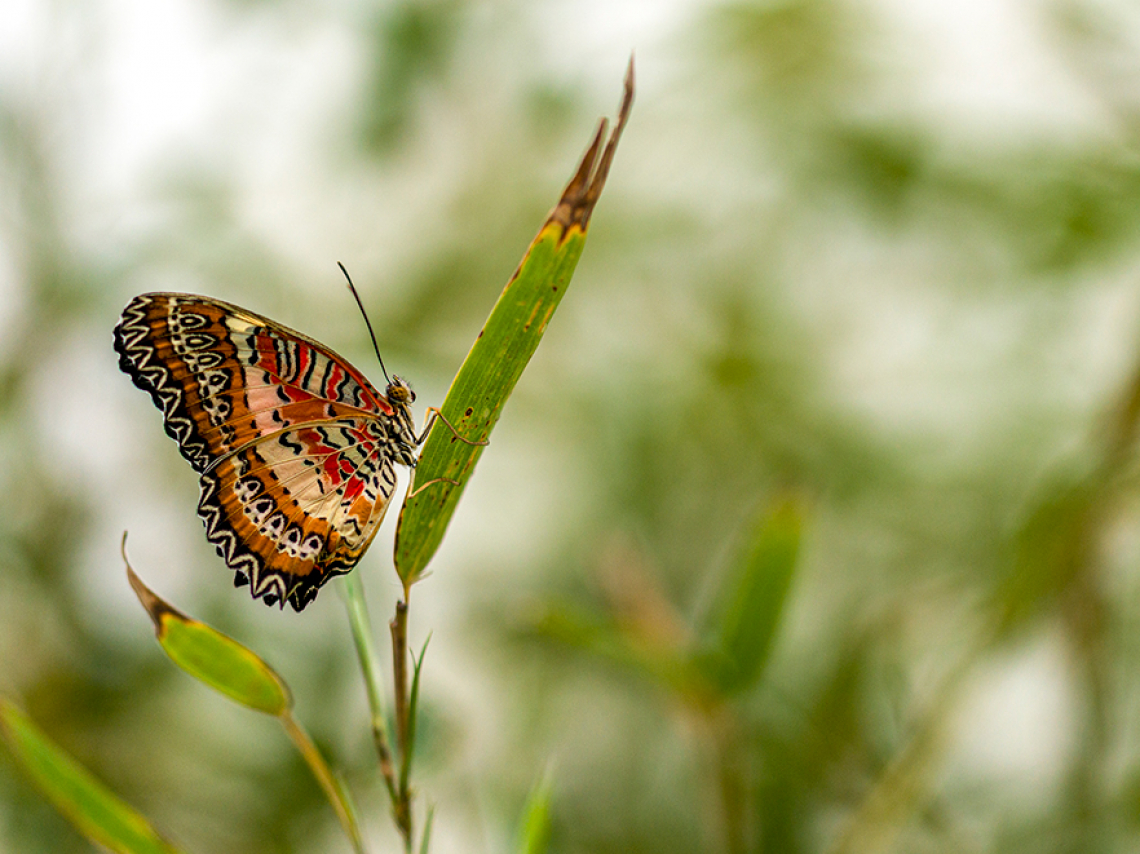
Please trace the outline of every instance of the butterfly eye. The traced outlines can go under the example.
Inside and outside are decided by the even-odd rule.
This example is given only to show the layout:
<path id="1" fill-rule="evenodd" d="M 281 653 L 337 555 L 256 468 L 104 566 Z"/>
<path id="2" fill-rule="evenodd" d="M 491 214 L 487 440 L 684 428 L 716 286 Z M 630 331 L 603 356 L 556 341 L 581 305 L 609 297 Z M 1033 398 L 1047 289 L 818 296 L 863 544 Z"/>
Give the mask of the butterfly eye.
<path id="1" fill-rule="evenodd" d="M 415 400 L 415 394 L 408 385 L 396 376 L 386 389 L 386 395 L 391 402 L 398 403 L 407 403 Z"/>

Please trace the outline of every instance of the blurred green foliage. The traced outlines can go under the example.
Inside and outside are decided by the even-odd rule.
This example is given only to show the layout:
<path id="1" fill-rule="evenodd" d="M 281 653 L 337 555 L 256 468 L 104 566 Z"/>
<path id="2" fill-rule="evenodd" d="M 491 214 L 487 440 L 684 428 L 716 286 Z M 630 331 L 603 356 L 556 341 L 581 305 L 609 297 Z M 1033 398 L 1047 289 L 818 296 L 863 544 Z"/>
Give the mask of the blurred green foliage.
<path id="1" fill-rule="evenodd" d="M 28 774 L 40 787 L 41 792 L 90 839 L 108 850 L 128 854 L 178 854 L 178 850 L 163 840 L 147 822 L 68 757 L 11 704 L 0 700 L 0 736 Z"/>
<path id="2" fill-rule="evenodd" d="M 582 132 L 610 103 L 632 46 L 639 60 L 639 100 L 570 293 L 510 402 L 417 600 L 412 646 L 433 632 L 420 687 L 418 787 L 436 807 L 432 850 L 508 850 L 535 778 L 551 766 L 548 852 L 1132 851 L 1140 825 L 1140 761 L 1135 740 L 1140 592 L 1136 432 L 1140 176 L 1135 98 L 1140 20 L 1125 6 L 1072 0 L 1039 6 L 997 75 L 953 98 L 925 61 L 946 61 L 915 19 L 844 0 L 688 4 L 660 28 L 600 42 L 587 6 L 509 3 L 493 7 L 425 1 L 379 6 L 213 3 L 187 31 L 191 48 L 121 66 L 124 50 L 168 37 L 150 17 L 130 31 L 110 6 L 52 6 L 0 72 L 0 684 L 45 732 L 188 851 L 322 852 L 342 843 L 318 787 L 286 742 L 167 673 L 122 577 L 117 541 L 130 527 L 136 567 L 170 567 L 157 585 L 279 665 L 324 754 L 345 770 L 379 851 L 389 846 L 361 688 L 335 595 L 296 618 L 259 609 L 233 590 L 194 518 L 195 484 L 148 404 L 117 371 L 109 335 L 122 304 L 143 289 L 197 289 L 281 319 L 366 365 L 367 339 L 333 266 L 344 259 L 374 317 L 386 361 L 435 404 L 580 151 Z M 0 849 L 89 851 L 0 754 Z M 188 67 L 213 83 L 197 101 L 170 87 L 166 136 L 131 137 L 119 89 Z M 377 613 L 388 613 L 396 586 L 383 533 L 362 567 Z M 714 643 L 735 651 L 733 668 L 704 670 Z M 796 495 L 794 520 L 771 510 Z M 1029 105 L 1004 103 L 1017 84 Z"/>

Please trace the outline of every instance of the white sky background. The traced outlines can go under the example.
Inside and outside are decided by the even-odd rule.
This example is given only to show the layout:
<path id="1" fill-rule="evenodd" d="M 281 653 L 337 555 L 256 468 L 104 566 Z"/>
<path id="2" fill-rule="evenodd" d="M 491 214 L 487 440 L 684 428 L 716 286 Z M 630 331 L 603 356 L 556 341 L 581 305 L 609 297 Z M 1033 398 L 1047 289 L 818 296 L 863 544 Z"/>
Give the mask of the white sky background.
<path id="1" fill-rule="evenodd" d="M 66 191 L 64 217 L 77 246 L 112 255 L 163 220 L 163 210 L 154 208 L 155 186 L 172 160 L 239 177 L 248 225 L 266 235 L 290 262 L 328 281 L 329 267 L 341 250 L 365 253 L 374 242 L 390 248 L 398 268 L 402 241 L 429 220 L 444 194 L 456 139 L 432 143 L 439 160 L 437 177 L 388 185 L 400 207 L 358 198 L 321 155 L 355 100 L 364 47 L 351 28 L 357 9 L 324 6 L 311 18 L 298 10 L 235 8 L 185 0 L 106 0 L 97 4 L 6 0 L 0 6 L 0 99 L 45 118 L 44 130 Z M 926 121 L 966 140 L 1061 128 L 1077 137 L 1105 133 L 1108 120 L 1055 60 L 1046 38 L 1043 4 L 1014 0 L 956 2 L 880 0 L 878 7 L 906 38 L 890 38 L 900 53 L 880 58 L 921 79 L 922 103 L 909 106 Z M 634 121 L 657 122 L 678 67 L 668 56 L 702 1 L 538 3 L 528 20 L 542 29 L 543 54 L 524 57 L 546 65 L 531 72 L 590 86 L 600 114 L 613 115 L 626 56 L 636 49 L 639 87 Z M 1047 645 L 987 671 L 967 709 L 955 774 L 990 773 L 1035 780 L 1059 766 L 1041 745 L 1067 746 L 1071 708 L 1056 650 Z M 923 387 L 910 373 L 927 358 L 940 307 L 924 300 L 844 304 L 825 289 L 805 292 L 805 311 L 841 311 L 850 338 L 844 375 L 852 399 L 891 418 L 943 413 L 947 399 L 922 401 Z M 45 366 L 55 380 L 36 413 L 61 450 L 59 465 L 73 467 L 93 491 L 125 489 L 113 474 L 124 458 L 95 449 L 123 447 L 114 437 L 159 433 L 155 419 L 136 425 L 118 406 L 133 390 L 123 388 L 93 404 L 86 392 L 124 378 L 68 368 L 109 343 L 109 328 L 102 338 L 76 341 L 61 352 L 65 363 Z M 1087 357 L 1109 363 L 1120 355 L 1111 345 L 1133 319 L 1135 305 L 1110 294 L 1087 308 Z M 138 483 L 120 504 L 138 530 L 138 554 L 154 560 L 171 542 L 166 507 Z M 8 230 L 0 247 L 0 354 L 21 317 L 23 252 Z M 495 514 L 464 506 L 448 539 L 456 551 L 476 536 L 494 525 Z M 615 170 L 627 169 L 627 190 L 648 199 L 662 177 L 623 159 L 620 151 Z M 126 591 L 91 590 L 99 607 L 134 616 Z M 106 519 L 108 545 L 90 560 L 114 563 L 123 512 Z M 443 660 L 437 666 L 456 680 L 451 690 L 477 702 L 478 690 Z M 511 502 L 510 490 L 474 483 L 491 505 Z M 654 138 L 654 146 L 684 145 L 699 128 Z M 419 600 L 428 609 L 447 610 L 442 584 Z M 959 334 L 986 340 L 986 321 Z M 504 475 L 528 462 L 525 458 L 503 462 Z M 171 583 L 165 591 L 176 599 L 187 591 Z"/>

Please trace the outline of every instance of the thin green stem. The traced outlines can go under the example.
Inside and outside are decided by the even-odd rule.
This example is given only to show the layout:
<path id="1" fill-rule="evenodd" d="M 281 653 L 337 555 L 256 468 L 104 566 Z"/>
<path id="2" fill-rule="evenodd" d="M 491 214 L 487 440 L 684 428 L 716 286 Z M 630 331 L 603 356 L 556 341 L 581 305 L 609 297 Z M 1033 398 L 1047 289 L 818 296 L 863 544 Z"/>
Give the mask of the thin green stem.
<path id="1" fill-rule="evenodd" d="M 394 812 L 398 810 L 398 791 L 395 767 L 390 746 L 391 742 L 384 706 L 380 664 L 373 639 L 373 633 L 366 605 L 360 572 L 353 572 L 344 577 L 343 587 L 350 626 L 364 678 L 370 710 L 372 735 L 382 772 Z"/>
<path id="2" fill-rule="evenodd" d="M 389 624 L 392 639 L 395 694 L 395 708 L 397 743 L 402 758 L 409 756 L 409 710 L 407 628 L 407 616 L 408 606 L 406 601 L 397 601 L 394 619 Z M 402 773 L 399 778 L 397 801 L 395 807 L 396 822 L 404 838 L 406 851 L 410 854 L 413 844 L 413 830 L 410 787 L 407 774 Z"/>
<path id="3" fill-rule="evenodd" d="M 285 730 L 304 758 L 333 807 L 349 839 L 356 854 L 366 854 L 356 817 L 356 813 L 349 794 L 347 790 L 333 773 L 311 739 L 289 710 L 278 717 Z"/>
<path id="4" fill-rule="evenodd" d="M 706 721 L 711 737 L 716 765 L 716 785 L 720 803 L 725 852 L 729 854 L 742 854 L 748 850 L 747 803 L 748 783 L 746 750 L 742 742 L 739 723 L 730 709 L 724 706 L 708 710 Z"/>
<path id="5" fill-rule="evenodd" d="M 397 741 L 401 757 L 407 753 L 408 726 L 408 683 L 407 660 L 407 604 L 402 601 L 397 601 L 395 617 L 390 624 L 393 646 L 393 663 L 395 687 L 395 702 Z"/>
<path id="6" fill-rule="evenodd" d="M 426 815 L 424 829 L 419 850 L 419 854 L 429 854 L 429 850 L 431 833 L 434 817 L 434 808 L 429 805 Z"/>

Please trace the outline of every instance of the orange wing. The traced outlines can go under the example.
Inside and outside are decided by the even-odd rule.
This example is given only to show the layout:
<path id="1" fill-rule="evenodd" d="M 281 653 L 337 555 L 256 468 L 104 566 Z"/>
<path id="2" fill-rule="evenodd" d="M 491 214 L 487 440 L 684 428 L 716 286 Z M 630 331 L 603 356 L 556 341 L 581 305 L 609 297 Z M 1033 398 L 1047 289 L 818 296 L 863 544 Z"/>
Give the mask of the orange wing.
<path id="1" fill-rule="evenodd" d="M 412 396 L 380 394 L 355 368 L 328 348 L 267 318 L 217 300 L 188 294 L 140 294 L 126 307 L 114 334 L 121 367 L 163 412 L 165 429 L 200 476 L 199 510 L 208 538 L 235 573 L 235 585 L 250 584 L 252 595 L 270 605 L 288 602 L 300 612 L 332 575 L 351 571 L 375 535 L 395 488 L 394 462 L 415 466 L 415 433 L 409 403 Z M 388 388 L 407 386 L 397 377 Z"/>

